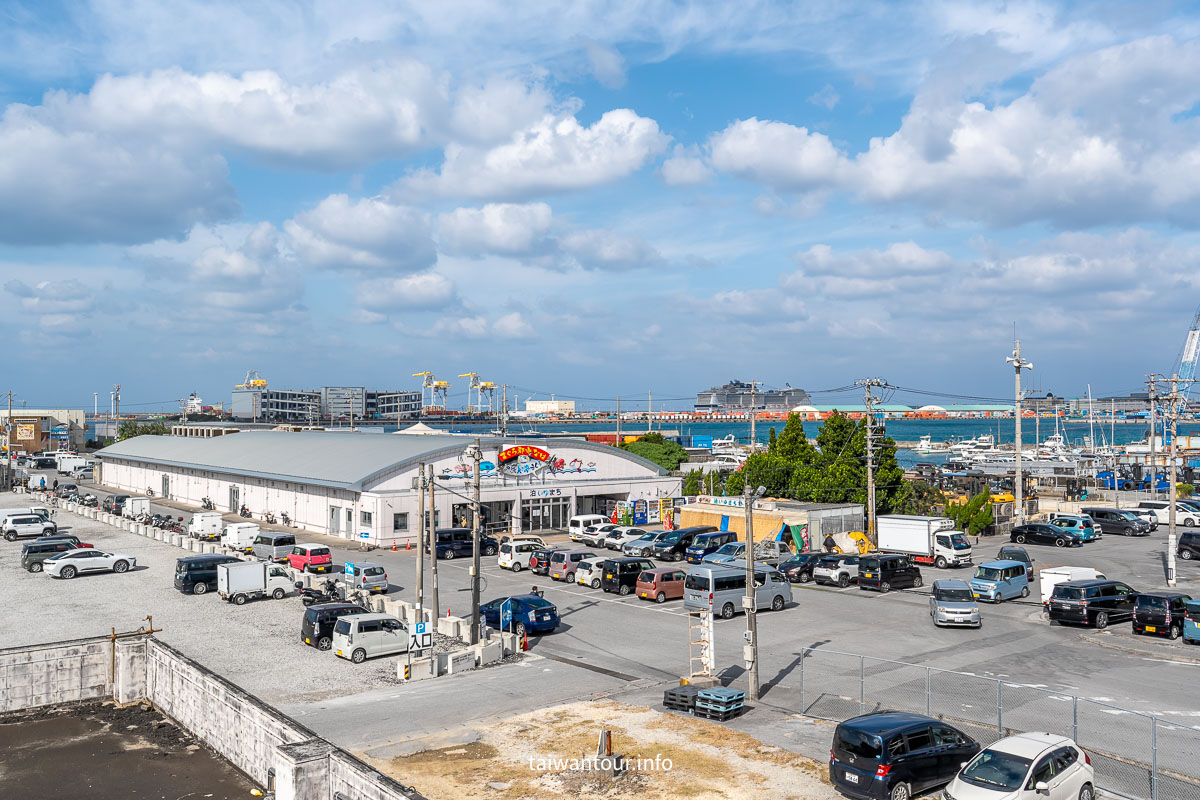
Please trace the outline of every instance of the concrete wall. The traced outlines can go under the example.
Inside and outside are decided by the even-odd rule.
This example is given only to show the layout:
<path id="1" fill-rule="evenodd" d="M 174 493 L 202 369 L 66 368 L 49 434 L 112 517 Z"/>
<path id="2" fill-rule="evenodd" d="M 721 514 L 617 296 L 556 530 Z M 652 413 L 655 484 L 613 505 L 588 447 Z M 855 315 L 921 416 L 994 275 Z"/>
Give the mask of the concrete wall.
<path id="1" fill-rule="evenodd" d="M 64 703 L 109 697 L 112 693 L 110 675 L 111 653 L 109 642 L 102 637 L 58 643 L 0 650 L 0 712 L 8 712 Z"/>

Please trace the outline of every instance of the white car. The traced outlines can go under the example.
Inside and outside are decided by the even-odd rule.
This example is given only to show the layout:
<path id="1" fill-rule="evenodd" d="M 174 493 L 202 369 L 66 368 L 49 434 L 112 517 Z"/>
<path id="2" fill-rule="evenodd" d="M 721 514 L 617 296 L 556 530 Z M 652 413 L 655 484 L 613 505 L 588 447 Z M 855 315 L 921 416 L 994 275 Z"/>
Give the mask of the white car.
<path id="1" fill-rule="evenodd" d="M 504 569 L 509 569 L 514 572 L 519 572 L 528 566 L 531 552 L 545 547 L 539 541 L 527 540 L 517 540 L 504 543 L 500 545 L 497 560 L 498 565 Z"/>
<path id="2" fill-rule="evenodd" d="M 67 551 L 47 559 L 43 563 L 44 572 L 52 576 L 67 579 L 73 578 L 78 574 L 87 572 L 110 571 L 123 574 L 136 565 L 136 557 L 118 553 L 111 553 L 89 548 Z"/>
<path id="3" fill-rule="evenodd" d="M 618 527 L 616 524 L 606 523 L 596 525 L 588 526 L 579 534 L 578 541 L 595 547 L 600 547 L 605 546 L 608 534 Z"/>
<path id="4" fill-rule="evenodd" d="M 603 564 L 606 558 L 602 556 L 592 557 L 579 562 L 576 570 L 574 580 L 578 585 L 590 587 L 596 589 L 601 588 L 602 568 Z"/>
<path id="5" fill-rule="evenodd" d="M 1152 500 L 1139 502 L 1138 508 L 1131 510 L 1136 514 L 1144 518 L 1143 514 L 1149 510 L 1152 519 L 1155 519 L 1158 525 L 1165 525 L 1169 524 L 1170 505 L 1169 501 Z M 1176 507 L 1176 524 L 1188 527 L 1193 527 L 1200 523 L 1200 515 L 1190 508 L 1177 502 Z"/>
<path id="6" fill-rule="evenodd" d="M 942 793 L 943 800 L 1095 800 L 1094 770 L 1087 754 L 1069 738 L 1044 732 L 1030 732 L 1007 737 L 984 749 L 963 768 Z"/>
<path id="7" fill-rule="evenodd" d="M 57 526 L 40 515 L 32 513 L 7 515 L 0 524 L 5 540 L 14 541 L 22 537 L 37 537 L 57 533 Z"/>
<path id="8" fill-rule="evenodd" d="M 616 526 L 608 533 L 603 545 L 609 549 L 620 551 L 624 545 L 646 536 L 648 532 L 640 528 L 628 526 Z"/>

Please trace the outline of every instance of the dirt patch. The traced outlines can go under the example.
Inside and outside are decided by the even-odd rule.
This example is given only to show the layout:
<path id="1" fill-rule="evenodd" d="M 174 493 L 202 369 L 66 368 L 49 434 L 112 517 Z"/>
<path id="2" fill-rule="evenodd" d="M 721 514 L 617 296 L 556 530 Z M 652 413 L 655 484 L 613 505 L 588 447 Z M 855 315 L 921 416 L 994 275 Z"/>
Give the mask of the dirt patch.
<path id="1" fill-rule="evenodd" d="M 568 704 L 526 714 L 478 730 L 478 740 L 472 744 L 447 746 L 389 760 L 369 759 L 378 768 L 414 786 L 432 800 L 517 800 L 521 798 L 603 798 L 607 800 L 643 800 L 647 797 L 695 800 L 735 800 L 766 795 L 777 800 L 836 800 L 838 796 L 824 776 L 824 765 L 709 721 L 605 700 Z M 601 728 L 611 731 L 613 751 L 626 759 L 627 770 L 616 779 L 603 769 L 608 763 L 586 763 L 595 753 Z"/>

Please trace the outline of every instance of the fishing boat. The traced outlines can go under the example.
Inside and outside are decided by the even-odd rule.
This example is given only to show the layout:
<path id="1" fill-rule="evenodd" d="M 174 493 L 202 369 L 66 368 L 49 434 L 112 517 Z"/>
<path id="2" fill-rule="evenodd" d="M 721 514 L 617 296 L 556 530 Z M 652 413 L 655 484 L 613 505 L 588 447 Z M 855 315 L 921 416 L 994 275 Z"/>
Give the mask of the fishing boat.
<path id="1" fill-rule="evenodd" d="M 937 454 L 950 452 L 950 446 L 944 442 L 933 443 L 930 433 L 920 436 L 914 452 L 921 455 Z"/>

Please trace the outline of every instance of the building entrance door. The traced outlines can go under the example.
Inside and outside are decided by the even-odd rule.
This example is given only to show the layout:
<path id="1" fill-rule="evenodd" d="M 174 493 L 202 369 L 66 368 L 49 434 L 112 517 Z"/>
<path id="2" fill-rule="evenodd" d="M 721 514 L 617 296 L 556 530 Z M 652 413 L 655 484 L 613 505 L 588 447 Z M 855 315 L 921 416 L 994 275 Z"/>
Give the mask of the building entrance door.
<path id="1" fill-rule="evenodd" d="M 565 530 L 569 516 L 569 498 L 553 497 L 522 500 L 522 514 L 523 522 L 522 529 L 527 531 L 550 530 Z"/>
<path id="2" fill-rule="evenodd" d="M 240 488 L 232 485 L 229 489 L 229 510 L 235 513 L 239 511 L 240 507 Z"/>
<path id="3" fill-rule="evenodd" d="M 340 525 L 341 517 L 340 513 L 341 509 L 338 507 L 330 507 L 329 531 L 330 535 L 340 535 Z"/>
<path id="4" fill-rule="evenodd" d="M 161 497 L 166 498 L 170 498 L 170 477 L 167 475 L 163 475 L 161 479 Z"/>

